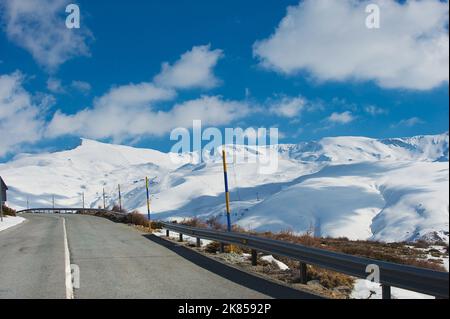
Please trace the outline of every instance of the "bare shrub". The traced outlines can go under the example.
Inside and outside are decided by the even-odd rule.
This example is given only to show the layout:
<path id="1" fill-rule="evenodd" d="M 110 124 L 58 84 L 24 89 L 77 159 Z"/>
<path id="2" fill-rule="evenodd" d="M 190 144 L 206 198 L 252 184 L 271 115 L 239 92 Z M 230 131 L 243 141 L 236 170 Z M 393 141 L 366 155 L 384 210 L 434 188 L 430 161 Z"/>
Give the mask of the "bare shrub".
<path id="1" fill-rule="evenodd" d="M 180 222 L 181 225 L 190 226 L 188 227 L 204 228 L 208 228 L 208 225 L 197 217 L 193 217 L 193 218 L 186 219 Z"/>
<path id="2" fill-rule="evenodd" d="M 313 280 L 317 280 L 320 284 L 326 288 L 331 289 L 342 286 L 352 288 L 354 283 L 354 279 L 347 275 L 327 270 L 322 269 L 317 267 L 310 266 L 307 273 L 308 281 Z"/>
<path id="3" fill-rule="evenodd" d="M 121 209 L 118 205 L 114 205 L 112 209 L 111 210 L 111 211 L 119 213 L 123 213 L 124 214 L 128 213 L 126 209 L 122 208 Z"/>
<path id="4" fill-rule="evenodd" d="M 206 220 L 206 224 L 212 229 L 217 230 L 224 230 L 225 228 L 225 226 L 221 223 L 220 222 L 220 217 L 218 216 L 213 216 Z"/>
<path id="5" fill-rule="evenodd" d="M 146 227 L 146 228 L 150 227 L 150 221 L 143 215 L 136 211 L 135 211 L 128 215 L 128 218 L 131 224 Z"/>
<path id="6" fill-rule="evenodd" d="M 205 246 L 205 252 L 212 254 L 216 254 L 219 250 L 220 252 L 220 243 L 216 242 L 212 242 Z"/>
<path id="7" fill-rule="evenodd" d="M 162 224 L 159 222 L 152 221 L 151 224 L 151 229 L 159 230 L 164 228 Z"/>
<path id="8" fill-rule="evenodd" d="M 9 206 L 3 205 L 3 214 L 6 216 L 11 216 L 15 217 L 16 215 L 16 210 L 13 209 L 8 207 Z"/>

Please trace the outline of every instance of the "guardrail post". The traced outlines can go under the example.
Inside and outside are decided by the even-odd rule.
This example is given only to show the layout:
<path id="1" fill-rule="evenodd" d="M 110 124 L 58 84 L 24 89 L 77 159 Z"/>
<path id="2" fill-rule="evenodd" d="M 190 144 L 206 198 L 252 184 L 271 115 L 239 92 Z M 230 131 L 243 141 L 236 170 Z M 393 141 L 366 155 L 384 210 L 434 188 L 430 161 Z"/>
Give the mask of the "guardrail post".
<path id="1" fill-rule="evenodd" d="M 385 285 L 383 283 L 382 288 L 382 299 L 391 299 L 391 286 Z"/>
<path id="2" fill-rule="evenodd" d="M 251 260 L 252 266 L 257 266 L 257 251 L 255 250 L 251 250 Z"/>
<path id="3" fill-rule="evenodd" d="M 198 237 L 197 236 L 196 243 L 196 247 L 199 248 L 201 247 L 201 239 Z"/>
<path id="4" fill-rule="evenodd" d="M 170 230 L 167 229 L 166 232 L 166 237 L 170 237 Z"/>
<path id="5" fill-rule="evenodd" d="M 183 235 L 181 232 L 179 235 L 179 242 L 183 242 Z"/>
<path id="6" fill-rule="evenodd" d="M 307 265 L 306 263 L 300 262 L 299 266 L 300 276 L 300 283 L 303 284 L 307 284 Z"/>

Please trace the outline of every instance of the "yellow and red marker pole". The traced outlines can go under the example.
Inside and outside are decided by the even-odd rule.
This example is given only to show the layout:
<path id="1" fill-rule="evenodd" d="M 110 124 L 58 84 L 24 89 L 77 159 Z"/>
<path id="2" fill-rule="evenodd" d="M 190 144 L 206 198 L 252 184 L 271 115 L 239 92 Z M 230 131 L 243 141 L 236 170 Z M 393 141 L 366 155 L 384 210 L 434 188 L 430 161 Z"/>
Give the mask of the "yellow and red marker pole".
<path id="1" fill-rule="evenodd" d="M 231 231 L 231 218 L 230 213 L 231 215 L 230 206 L 230 197 L 228 183 L 227 167 L 225 146 L 222 151 L 223 163 L 224 174 L 225 190 L 226 205 L 227 221 L 227 229 L 230 233 Z"/>

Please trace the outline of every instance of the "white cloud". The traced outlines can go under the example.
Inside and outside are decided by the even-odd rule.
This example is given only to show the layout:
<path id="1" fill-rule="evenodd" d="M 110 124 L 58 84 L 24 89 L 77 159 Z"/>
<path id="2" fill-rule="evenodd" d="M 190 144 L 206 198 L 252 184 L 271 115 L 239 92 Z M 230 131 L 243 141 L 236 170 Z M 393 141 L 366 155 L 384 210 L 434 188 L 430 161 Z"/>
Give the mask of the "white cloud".
<path id="1" fill-rule="evenodd" d="M 73 115 L 65 114 L 57 111 L 48 127 L 46 135 L 51 138 L 63 135 L 75 135 L 98 139 L 111 138 L 116 142 L 121 142 L 132 139 L 136 140 L 145 136 L 162 136 L 177 127 L 191 128 L 193 120 L 202 120 L 204 124 L 218 126 L 230 123 L 234 120 L 245 116 L 249 111 L 249 107 L 243 103 L 232 101 L 226 101 L 219 97 L 203 97 L 176 105 L 167 111 L 156 110 L 154 106 L 156 102 L 172 100 L 176 93 L 172 90 L 159 88 L 150 83 L 142 83 L 136 85 L 132 84 L 115 88 L 95 101 L 92 108 L 83 110 Z"/>
<path id="2" fill-rule="evenodd" d="M 292 118 L 300 115 L 301 111 L 304 110 L 307 102 L 303 97 L 283 97 L 279 100 L 271 103 L 269 110 L 272 113 L 278 116 L 288 118 Z"/>
<path id="3" fill-rule="evenodd" d="M 449 56 L 448 13 L 448 3 L 437 0 L 418 1 L 410 0 L 403 4 L 389 0 L 356 1 L 352 0 L 305 0 L 297 6 L 288 8 L 287 14 L 270 38 L 254 43 L 254 54 L 265 68 L 271 69 L 287 75 L 294 75 L 301 71 L 309 71 L 318 81 L 373 80 L 383 88 L 401 88 L 427 90 L 448 82 Z M 377 3 L 381 10 L 381 29 L 368 29 L 365 25 L 366 13 L 365 8 L 368 3 Z"/>
<path id="4" fill-rule="evenodd" d="M 387 114 L 389 113 L 388 110 L 378 107 L 374 105 L 369 105 L 364 108 L 364 110 L 365 112 L 373 116 L 375 116 Z"/>
<path id="5" fill-rule="evenodd" d="M 161 72 L 154 79 L 154 81 L 157 85 L 165 87 L 181 89 L 198 88 L 212 88 L 218 85 L 220 82 L 213 73 L 214 68 L 223 54 L 222 50 L 211 50 L 210 45 L 193 47 L 191 51 L 184 53 L 179 60 L 172 65 L 167 62 L 163 63 Z"/>
<path id="6" fill-rule="evenodd" d="M 114 87 L 107 93 L 95 101 L 96 106 L 105 107 L 120 107 L 124 108 L 133 106 L 138 107 L 143 107 L 149 105 L 154 102 L 159 101 L 171 100 L 176 96 L 176 92 L 174 90 L 161 88 L 157 87 L 151 83 L 144 82 L 137 84 L 131 84 L 115 87 Z"/>
<path id="7" fill-rule="evenodd" d="M 417 117 L 411 117 L 413 118 L 405 119 L 404 119 L 400 121 L 396 124 L 392 125 L 392 127 L 399 127 L 403 126 L 404 127 L 413 127 L 417 125 L 425 123 L 423 120 Z"/>
<path id="8" fill-rule="evenodd" d="M 73 88 L 85 94 L 86 94 L 90 92 L 92 88 L 90 84 L 88 82 L 80 81 L 72 81 L 71 86 Z"/>
<path id="9" fill-rule="evenodd" d="M 332 113 L 327 119 L 327 121 L 328 121 L 335 124 L 347 124 L 352 122 L 356 119 L 355 118 L 350 111 L 346 111 L 341 113 L 336 112 Z"/>
<path id="10" fill-rule="evenodd" d="M 44 108 L 48 106 L 51 102 L 47 95 L 39 104 L 34 104 L 32 96 L 22 87 L 23 77 L 21 73 L 17 72 L 9 75 L 0 75 L 0 157 L 19 151 L 21 146 L 25 143 L 32 143 L 39 140 L 41 136 L 44 124 L 40 107 Z"/>
<path id="11" fill-rule="evenodd" d="M 55 93 L 64 93 L 65 90 L 64 89 L 61 80 L 54 78 L 49 78 L 47 81 L 47 88 L 50 92 Z"/>
<path id="12" fill-rule="evenodd" d="M 0 5 L 1 17 L 3 21 L 5 31 L 8 38 L 19 46 L 27 50 L 38 63 L 50 71 L 54 71 L 62 64 L 68 60 L 78 56 L 89 56 L 89 50 L 86 42 L 91 36 L 90 32 L 84 25 L 79 29 L 67 29 L 65 25 L 65 8 L 69 1 L 67 0 L 1 0 Z"/>
<path id="13" fill-rule="evenodd" d="M 56 78 L 50 77 L 47 81 L 47 89 L 51 92 L 56 94 L 60 94 L 67 93 L 70 89 L 75 90 L 84 94 L 85 94 L 89 93 L 92 87 L 91 86 L 88 82 L 80 81 L 75 80 L 70 83 L 70 85 L 64 85 L 61 80 Z"/>

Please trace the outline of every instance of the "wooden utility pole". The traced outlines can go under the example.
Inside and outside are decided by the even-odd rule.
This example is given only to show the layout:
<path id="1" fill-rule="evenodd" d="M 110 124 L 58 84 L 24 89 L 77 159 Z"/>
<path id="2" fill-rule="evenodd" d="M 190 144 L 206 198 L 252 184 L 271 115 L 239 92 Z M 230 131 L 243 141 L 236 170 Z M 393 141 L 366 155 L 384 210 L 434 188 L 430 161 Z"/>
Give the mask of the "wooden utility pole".
<path id="1" fill-rule="evenodd" d="M 7 195 L 6 190 L 7 192 L 8 188 L 1 177 L 0 175 L 0 221 L 3 222 L 3 203 L 7 201 Z"/>
<path id="2" fill-rule="evenodd" d="M 85 209 L 85 195 L 83 191 L 82 194 L 82 208 Z"/>
<path id="3" fill-rule="evenodd" d="M 3 196 L 2 192 L 3 193 L 1 181 L 0 182 L 0 221 L 3 222 Z"/>
<path id="4" fill-rule="evenodd" d="M 105 190 L 103 187 L 103 207 L 106 211 L 106 203 L 105 194 Z"/>

